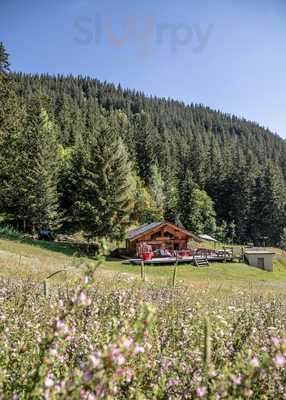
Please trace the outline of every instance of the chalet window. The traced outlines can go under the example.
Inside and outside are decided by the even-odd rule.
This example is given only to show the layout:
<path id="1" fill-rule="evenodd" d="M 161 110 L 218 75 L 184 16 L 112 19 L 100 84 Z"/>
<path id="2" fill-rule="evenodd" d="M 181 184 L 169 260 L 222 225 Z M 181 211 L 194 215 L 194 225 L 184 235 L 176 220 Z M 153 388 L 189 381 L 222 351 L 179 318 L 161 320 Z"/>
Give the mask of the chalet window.
<path id="1" fill-rule="evenodd" d="M 167 231 L 164 232 L 164 237 L 167 238 L 174 238 L 174 235 L 171 233 Z"/>
<path id="2" fill-rule="evenodd" d="M 257 266 L 260 268 L 264 268 L 264 258 L 258 258 L 257 261 Z"/>
<path id="3" fill-rule="evenodd" d="M 161 237 L 161 232 L 159 231 L 157 232 L 156 232 L 151 236 L 151 240 L 155 240 L 159 237 Z"/>

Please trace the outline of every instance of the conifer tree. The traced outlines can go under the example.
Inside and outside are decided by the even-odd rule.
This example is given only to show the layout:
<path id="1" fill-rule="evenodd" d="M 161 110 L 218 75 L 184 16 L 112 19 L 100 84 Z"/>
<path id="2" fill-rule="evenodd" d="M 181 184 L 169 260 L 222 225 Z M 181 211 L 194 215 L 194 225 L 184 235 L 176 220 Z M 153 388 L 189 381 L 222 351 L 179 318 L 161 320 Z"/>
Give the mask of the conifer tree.
<path id="1" fill-rule="evenodd" d="M 206 179 L 206 154 L 204 150 L 203 144 L 200 137 L 199 132 L 191 142 L 190 161 L 189 163 L 191 168 L 194 181 L 201 187 L 203 187 L 205 183 Z"/>
<path id="2" fill-rule="evenodd" d="M 181 221 L 186 228 L 196 233 L 214 233 L 216 229 L 216 214 L 215 214 L 213 202 L 204 190 L 202 190 L 193 182 L 191 170 L 189 169 L 183 179 L 181 178 L 179 185 L 179 191 L 178 198 L 179 196 L 178 207 Z"/>
<path id="3" fill-rule="evenodd" d="M 150 189 L 145 186 L 143 181 L 137 176 L 133 177 L 134 182 L 132 190 L 132 196 L 134 199 L 134 204 L 130 215 L 130 219 L 133 223 L 137 224 L 150 223 L 156 221 L 162 221 L 163 217 L 163 208 L 158 205 L 155 200 L 153 195 L 150 193 Z"/>
<path id="4" fill-rule="evenodd" d="M 155 132 L 150 119 L 149 115 L 145 113 L 141 113 L 136 116 L 135 122 L 136 136 L 137 134 L 136 145 L 136 160 L 138 165 L 139 171 L 139 176 L 146 182 L 144 183 L 149 184 L 152 173 L 152 167 L 156 161 L 155 156 L 155 151 L 154 147 L 155 139 Z"/>
<path id="5" fill-rule="evenodd" d="M 17 97 L 14 88 L 14 84 L 11 76 L 9 72 L 9 63 L 8 54 L 2 42 L 0 42 L 0 139 L 12 133 L 15 133 L 19 129 L 22 111 Z"/>
<path id="6" fill-rule="evenodd" d="M 169 180 L 169 181 L 165 183 L 164 191 L 166 195 L 165 204 L 164 215 L 164 219 L 171 222 L 176 223 L 178 215 L 178 188 L 177 188 L 175 180 Z"/>
<path id="7" fill-rule="evenodd" d="M 149 189 L 151 196 L 153 200 L 161 214 L 163 214 L 163 209 L 164 211 L 166 196 L 165 198 L 164 187 L 164 182 L 158 166 L 158 165 L 155 164 L 151 166 L 151 172 Z"/>
<path id="8" fill-rule="evenodd" d="M 8 73 L 9 71 L 10 64 L 9 63 L 9 56 L 7 52 L 3 43 L 4 42 L 0 42 L 0 73 Z"/>
<path id="9" fill-rule="evenodd" d="M 270 244 L 279 244 L 281 239 L 286 222 L 286 200 L 285 187 L 281 175 L 275 166 L 270 161 L 256 180 L 254 191 L 254 200 L 252 204 L 251 215 L 251 234 L 254 241 L 266 242 Z"/>
<path id="10" fill-rule="evenodd" d="M 9 182 L 12 176 L 16 176 L 18 172 L 16 166 L 15 159 L 17 156 L 18 150 L 16 142 L 17 142 L 17 138 L 21 133 L 22 128 L 21 124 L 24 120 L 24 110 L 20 105 L 14 89 L 14 83 L 9 73 L 9 64 L 8 55 L 2 42 L 0 42 L 0 212 L 10 212 L 11 201 L 9 189 Z"/>
<path id="11" fill-rule="evenodd" d="M 131 166 L 127 156 L 127 153 L 122 141 L 116 133 L 110 127 L 102 127 L 95 137 L 91 135 L 88 147 L 82 145 L 80 149 L 76 149 L 72 162 L 74 168 L 72 173 L 71 182 L 75 184 L 74 188 L 70 185 L 71 194 L 73 198 L 73 213 L 79 225 L 87 234 L 89 238 L 102 237 L 107 237 L 115 239 L 121 239 L 129 222 L 129 214 L 132 208 L 132 193 L 130 189 L 132 183 L 131 170 Z"/>
<path id="12" fill-rule="evenodd" d="M 178 178 L 178 216 L 184 227 L 191 230 L 193 228 L 191 219 L 192 207 L 191 199 L 193 191 L 196 186 L 193 180 L 192 174 L 189 168 L 184 175 L 184 171 L 180 171 Z"/>
<path id="13" fill-rule="evenodd" d="M 39 99 L 34 99 L 28 111 L 27 125 L 24 132 L 19 141 L 19 145 L 21 149 L 21 154 L 18 161 L 18 166 L 19 174 L 13 184 L 12 189 L 17 197 L 15 202 L 22 211 L 22 217 L 33 230 L 43 228 L 58 228 L 60 217 L 58 207 L 58 194 L 57 190 L 58 170 L 58 150 L 56 129 L 49 119 L 47 113 L 42 107 Z"/>

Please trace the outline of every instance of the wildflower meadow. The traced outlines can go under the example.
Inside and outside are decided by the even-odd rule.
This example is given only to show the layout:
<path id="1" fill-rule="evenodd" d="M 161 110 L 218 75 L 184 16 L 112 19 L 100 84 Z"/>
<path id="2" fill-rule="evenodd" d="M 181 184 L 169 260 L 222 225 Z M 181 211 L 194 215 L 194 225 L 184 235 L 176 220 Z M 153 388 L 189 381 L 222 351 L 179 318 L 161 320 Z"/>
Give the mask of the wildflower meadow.
<path id="1" fill-rule="evenodd" d="M 271 292 L 264 295 L 246 287 L 229 290 L 207 287 L 186 287 L 175 282 L 153 283 L 116 275 L 109 279 L 100 277 L 91 266 L 85 276 L 72 283 L 62 283 L 48 288 L 31 280 L 3 279 L 0 282 L 0 399 L 145 399 L 286 399 L 286 338 L 285 331 L 286 321 L 285 298 L 281 292 Z"/>

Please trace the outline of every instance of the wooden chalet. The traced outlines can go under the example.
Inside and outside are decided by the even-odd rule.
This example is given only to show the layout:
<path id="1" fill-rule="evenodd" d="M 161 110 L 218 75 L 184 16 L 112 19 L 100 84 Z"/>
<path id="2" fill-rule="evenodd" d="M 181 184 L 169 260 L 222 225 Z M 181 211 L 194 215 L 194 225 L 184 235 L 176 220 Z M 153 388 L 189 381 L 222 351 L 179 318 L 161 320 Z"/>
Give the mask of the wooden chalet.
<path id="1" fill-rule="evenodd" d="M 191 240 L 198 242 L 203 241 L 194 234 L 178 226 L 169 222 L 164 221 L 162 222 L 155 222 L 141 225 L 137 228 L 132 230 L 127 233 L 126 242 L 126 250 L 129 255 L 135 255 L 138 251 L 139 245 L 146 244 L 152 247 L 152 251 L 159 249 L 165 249 L 170 251 L 187 249 L 188 242 Z"/>

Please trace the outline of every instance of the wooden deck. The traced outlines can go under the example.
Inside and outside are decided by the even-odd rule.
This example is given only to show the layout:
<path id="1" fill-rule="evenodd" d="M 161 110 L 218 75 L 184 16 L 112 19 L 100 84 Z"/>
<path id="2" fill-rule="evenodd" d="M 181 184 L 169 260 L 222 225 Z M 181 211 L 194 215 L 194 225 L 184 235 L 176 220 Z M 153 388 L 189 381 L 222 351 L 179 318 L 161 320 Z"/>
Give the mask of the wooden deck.
<path id="1" fill-rule="evenodd" d="M 233 259 L 233 255 L 228 253 L 224 255 L 211 254 L 206 256 L 195 255 L 197 256 L 191 256 L 177 257 L 179 258 L 173 257 L 153 258 L 152 260 L 148 260 L 144 261 L 145 266 L 146 265 L 162 265 L 175 264 L 176 262 L 179 264 L 189 264 L 196 265 L 195 260 L 199 262 L 207 259 L 208 262 L 222 262 L 226 261 L 231 262 Z M 134 265 L 140 265 L 142 261 L 142 260 L 137 258 L 135 259 L 130 259 L 129 262 L 130 263 Z"/>

